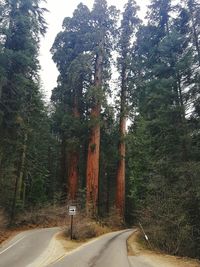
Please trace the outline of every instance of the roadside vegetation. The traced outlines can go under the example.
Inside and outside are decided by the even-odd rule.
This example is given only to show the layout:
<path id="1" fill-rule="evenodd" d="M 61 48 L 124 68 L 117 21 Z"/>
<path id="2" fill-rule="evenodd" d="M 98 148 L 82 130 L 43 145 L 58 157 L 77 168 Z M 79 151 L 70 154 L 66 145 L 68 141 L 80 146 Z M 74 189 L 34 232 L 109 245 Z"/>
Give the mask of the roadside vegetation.
<path id="1" fill-rule="evenodd" d="M 200 265 L 200 261 L 191 259 L 186 257 L 182 257 L 172 256 L 168 254 L 165 254 L 157 249 L 152 250 L 152 245 L 145 239 L 143 234 L 138 230 L 132 235 L 131 235 L 127 241 L 127 244 L 128 256 L 131 257 L 135 258 L 137 261 L 137 257 L 140 261 L 155 267 L 199 267 Z"/>
<path id="2" fill-rule="evenodd" d="M 200 5 L 198 0 L 177 1 L 173 0 L 150 0 L 145 21 L 139 20 L 139 8 L 134 0 L 128 0 L 122 12 L 107 4 L 107 0 L 95 0 L 92 10 L 80 3 L 71 17 L 63 18 L 63 28 L 57 35 L 51 49 L 52 57 L 59 71 L 57 86 L 53 89 L 50 103 L 45 102 L 39 74 L 40 66 L 38 59 L 41 36 L 45 36 L 47 26 L 44 18 L 47 11 L 42 0 L 2 0 L 0 4 L 0 213 L 0 233 L 1 238 L 7 226 L 20 228 L 36 226 L 40 227 L 67 224 L 67 208 L 70 204 L 77 205 L 78 211 L 86 216 L 77 227 L 76 238 L 80 239 L 95 236 L 107 231 L 107 227 L 121 227 L 141 223 L 149 237 L 154 248 L 175 255 L 200 258 L 200 90 Z M 119 78 L 114 79 L 116 72 Z"/>

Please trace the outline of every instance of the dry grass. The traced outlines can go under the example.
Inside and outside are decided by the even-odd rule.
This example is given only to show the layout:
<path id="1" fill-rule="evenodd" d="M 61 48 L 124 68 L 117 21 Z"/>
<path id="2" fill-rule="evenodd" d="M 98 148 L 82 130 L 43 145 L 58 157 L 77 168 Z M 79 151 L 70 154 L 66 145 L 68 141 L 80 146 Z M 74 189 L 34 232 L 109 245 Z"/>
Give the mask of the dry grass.
<path id="1" fill-rule="evenodd" d="M 16 217 L 14 222 L 12 226 L 8 226 L 8 220 L 3 210 L 0 210 L 0 244 L 4 242 L 6 240 L 12 237 L 18 233 L 24 230 L 32 229 L 37 228 L 51 227 L 58 226 L 62 226 L 66 225 L 67 216 L 66 209 L 67 208 L 61 207 L 52 207 L 48 206 L 50 207 L 41 208 L 23 212 L 17 216 Z"/>
<path id="2" fill-rule="evenodd" d="M 55 207 L 51 206 L 47 206 L 42 208 L 29 210 L 30 211 L 25 211 L 18 215 L 15 220 L 14 225 L 16 227 L 27 227 L 31 228 L 40 227 L 52 227 L 65 225 L 68 216 L 67 215 L 66 207 L 62 207 L 56 206 Z"/>
<path id="3" fill-rule="evenodd" d="M 11 230 L 7 229 L 8 221 L 8 220 L 3 209 L 0 209 L 0 244 L 2 243 L 9 238 L 13 236 L 16 232 L 16 230 Z"/>
<path id="4" fill-rule="evenodd" d="M 129 238 L 127 241 L 128 254 L 129 256 L 142 257 L 147 262 L 153 266 L 156 267 L 200 267 L 200 262 L 197 260 L 190 259 L 188 258 L 184 258 L 172 256 L 158 252 L 152 251 L 148 249 L 146 245 L 144 245 L 144 243 L 142 235 L 139 230 L 131 236 Z"/>
<path id="5" fill-rule="evenodd" d="M 70 217 L 68 214 L 66 205 L 64 206 L 49 206 L 42 208 L 34 209 L 20 213 L 16 217 L 12 228 L 7 228 L 8 221 L 7 221 L 3 211 L 0 211 L 0 243 L 4 241 L 4 240 L 20 231 L 37 228 L 54 227 L 58 226 L 63 228 L 67 239 L 70 235 Z M 121 224 L 119 223 L 119 219 L 116 214 L 113 213 L 110 217 L 106 218 L 102 221 L 102 220 L 95 221 L 90 219 L 85 216 L 85 212 L 83 211 L 77 214 L 74 218 L 74 239 L 84 241 L 94 237 L 96 237 L 109 232 L 113 230 L 117 230 L 121 228 Z"/>
<path id="6" fill-rule="evenodd" d="M 79 240 L 84 241 L 91 238 L 96 237 L 109 232 L 111 231 L 111 229 L 103 224 L 99 222 L 92 220 L 88 218 L 83 214 L 80 214 L 74 217 L 73 237 L 75 240 Z M 65 234 L 67 238 L 68 237 L 70 236 L 70 222 L 69 222 L 65 230 Z"/>

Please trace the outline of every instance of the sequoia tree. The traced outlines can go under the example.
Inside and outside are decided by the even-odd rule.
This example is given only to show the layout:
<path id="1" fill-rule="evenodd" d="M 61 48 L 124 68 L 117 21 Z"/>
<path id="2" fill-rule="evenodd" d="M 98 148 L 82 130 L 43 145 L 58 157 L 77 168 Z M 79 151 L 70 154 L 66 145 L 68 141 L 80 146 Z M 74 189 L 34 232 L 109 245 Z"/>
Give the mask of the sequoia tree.
<path id="1" fill-rule="evenodd" d="M 110 52 L 112 47 L 111 42 L 114 33 L 115 23 L 117 13 L 114 7 L 108 8 L 106 0 L 95 0 L 92 12 L 91 13 L 91 24 L 93 27 L 90 33 L 90 37 L 93 44 L 92 52 L 94 59 L 94 73 L 93 84 L 90 90 L 89 94 L 90 100 L 90 129 L 88 149 L 87 163 L 86 180 L 87 200 L 86 206 L 88 214 L 93 215 L 97 214 L 98 207 L 99 175 L 99 167 L 100 145 L 100 130 L 101 126 L 100 117 L 103 98 L 105 97 L 105 92 L 107 76 L 106 74 L 109 69 L 109 61 L 111 56 Z"/>
<path id="2" fill-rule="evenodd" d="M 124 217 L 125 199 L 125 145 L 126 125 L 126 121 L 128 113 L 127 101 L 128 79 L 128 73 L 130 76 L 130 63 L 132 44 L 132 40 L 136 31 L 139 21 L 137 14 L 138 7 L 136 6 L 136 2 L 133 0 L 129 0 L 126 6 L 123 14 L 123 18 L 121 22 L 120 33 L 120 37 L 118 47 L 119 45 L 119 51 L 118 66 L 120 74 L 121 91 L 120 102 L 121 102 L 120 107 L 120 115 L 119 136 L 120 140 L 119 141 L 119 157 L 117 173 L 117 179 L 116 200 L 116 205 L 120 216 Z"/>
<path id="3" fill-rule="evenodd" d="M 67 185 L 67 192 L 69 200 L 73 201 L 77 198 L 79 174 L 79 157 L 83 130 L 85 106 L 84 93 L 91 82 L 91 67 L 92 61 L 90 53 L 86 53 L 91 48 L 89 41 L 87 45 L 87 35 L 90 28 L 89 24 L 90 16 L 90 11 L 85 5 L 79 4 L 72 17 L 65 18 L 63 24 L 63 30 L 57 36 L 51 50 L 53 55 L 53 59 L 57 65 L 60 74 L 58 80 L 58 86 L 54 90 L 52 96 L 52 101 L 54 104 L 58 113 L 60 109 L 62 114 L 61 122 L 59 122 L 59 126 L 62 142 L 61 146 L 62 154 L 62 173 L 64 184 Z M 64 190 L 66 191 L 66 185 Z"/>

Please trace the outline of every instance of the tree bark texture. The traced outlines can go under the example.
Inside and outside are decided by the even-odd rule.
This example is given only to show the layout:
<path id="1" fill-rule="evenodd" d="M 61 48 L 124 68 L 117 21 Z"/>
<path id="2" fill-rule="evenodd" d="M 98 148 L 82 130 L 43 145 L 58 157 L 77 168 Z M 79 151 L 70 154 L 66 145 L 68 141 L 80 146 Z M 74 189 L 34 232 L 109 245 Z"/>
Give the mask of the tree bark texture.
<path id="1" fill-rule="evenodd" d="M 117 173 L 117 177 L 116 198 L 116 206 L 119 214 L 122 218 L 124 217 L 125 201 L 125 155 L 126 151 L 125 144 L 126 124 L 126 96 L 127 92 L 126 85 L 126 66 L 123 66 L 121 76 L 122 81 L 121 90 L 121 104 L 120 119 L 119 132 L 120 138 L 118 150 L 119 157 Z"/>
<path id="2" fill-rule="evenodd" d="M 197 53 L 198 57 L 198 63 L 200 67 L 200 51 L 199 42 L 199 38 L 196 27 L 195 28 L 194 14 L 193 9 L 190 5 L 189 9 L 190 8 L 191 15 L 192 25 L 193 33 L 193 37 Z"/>
<path id="3" fill-rule="evenodd" d="M 91 129 L 90 134 L 88 149 L 87 163 L 86 180 L 86 188 L 87 192 L 86 199 L 86 206 L 87 212 L 89 216 L 93 216 L 97 215 L 98 211 L 98 198 L 99 176 L 99 165 L 100 143 L 100 116 L 101 106 L 100 99 L 98 99 L 98 96 L 94 96 L 94 104 L 92 108 L 90 117 L 93 125 Z M 101 92 L 102 86 L 103 59 L 103 53 L 101 45 L 100 46 L 99 52 L 96 57 L 95 68 L 94 86 Z"/>
<path id="4" fill-rule="evenodd" d="M 68 184 L 69 192 L 68 190 L 69 198 L 69 199 L 73 201 L 76 200 L 78 188 L 78 167 L 79 157 L 78 152 L 75 151 L 70 153 L 70 164 L 69 169 Z"/>
<path id="5" fill-rule="evenodd" d="M 69 152 L 69 163 L 68 182 L 68 194 L 69 200 L 74 201 L 75 201 L 77 197 L 78 187 L 79 171 L 78 173 L 79 157 L 79 151 L 77 147 L 74 148 L 74 149 Z M 73 112 L 74 118 L 79 119 L 80 119 L 80 115 L 78 101 L 78 97 L 75 92 L 74 101 L 74 107 Z"/>
<path id="6" fill-rule="evenodd" d="M 10 219 L 10 221 L 11 225 L 13 221 L 15 216 L 16 205 L 19 200 L 23 200 L 24 196 L 25 197 L 23 193 L 23 187 L 22 189 L 23 182 L 24 170 L 26 157 L 27 145 L 28 136 L 26 132 L 24 135 L 24 141 L 22 149 L 21 162 L 20 161 L 19 171 L 16 177 L 14 191 L 14 193 L 12 207 Z M 24 189 L 25 191 L 25 186 Z"/>
<path id="7" fill-rule="evenodd" d="M 99 163 L 100 143 L 100 125 L 99 123 L 92 128 L 89 143 L 88 149 L 87 166 L 87 182 L 86 180 L 87 186 L 86 184 L 87 192 L 87 212 L 89 215 L 93 215 L 97 214 L 98 196 L 98 190 L 99 180 L 98 182 L 99 176 Z M 99 119 L 100 111 L 100 105 L 99 105 L 93 109 L 91 114 L 91 118 L 98 119 Z"/>
<path id="8" fill-rule="evenodd" d="M 67 175 L 68 166 L 67 161 L 67 156 L 66 145 L 65 134 L 62 135 L 61 151 L 60 168 L 61 169 L 60 174 L 60 182 L 62 186 L 62 190 L 65 197 L 66 199 L 66 190 L 68 190 L 67 185 L 66 179 Z"/>
<path id="9" fill-rule="evenodd" d="M 17 200 L 22 200 L 23 198 L 23 181 L 24 171 L 26 155 L 27 145 L 28 136 L 26 132 L 24 135 L 24 143 L 22 149 L 22 153 L 20 166 L 19 171 L 17 187 L 17 194 L 16 196 Z"/>

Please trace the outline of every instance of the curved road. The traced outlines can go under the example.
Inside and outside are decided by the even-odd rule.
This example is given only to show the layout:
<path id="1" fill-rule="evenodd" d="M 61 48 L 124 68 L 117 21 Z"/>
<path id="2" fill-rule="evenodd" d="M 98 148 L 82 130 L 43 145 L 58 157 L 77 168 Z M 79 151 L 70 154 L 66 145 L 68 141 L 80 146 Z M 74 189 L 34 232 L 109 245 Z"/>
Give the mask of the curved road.
<path id="1" fill-rule="evenodd" d="M 48 265 L 50 267 L 153 267 L 154 263 L 150 263 L 139 256 L 128 257 L 127 252 L 126 239 L 132 234 L 134 230 L 125 230 L 107 234 L 81 246 L 70 253 L 66 253 L 63 257 L 52 264 Z M 47 259 L 51 256 L 50 241 L 53 240 L 53 236 L 61 230 L 60 228 L 51 228 L 47 229 L 43 229 L 27 231 L 19 234 L 9 242 L 4 247 L 0 248 L 0 267 L 44 267 Z"/>
<path id="2" fill-rule="evenodd" d="M 127 252 L 126 241 L 129 236 L 133 233 L 133 230 L 124 230 L 126 231 L 121 231 L 107 234 L 81 247 L 63 258 L 55 263 L 50 265 L 52 267 L 129 267 L 131 266 L 128 259 Z"/>
<path id="3" fill-rule="evenodd" d="M 51 228 L 47 229 L 43 229 L 26 231 L 19 234 L 9 242 L 4 247 L 0 248 L 0 267 L 26 267 L 37 259 L 47 248 L 52 238 L 60 229 L 58 228 Z M 37 267 L 39 266 L 34 266 Z"/>

